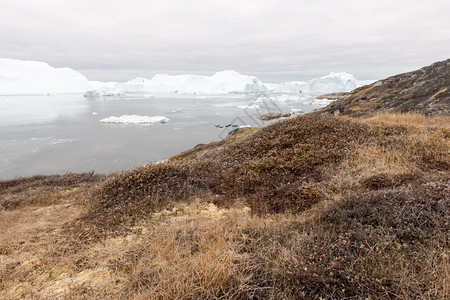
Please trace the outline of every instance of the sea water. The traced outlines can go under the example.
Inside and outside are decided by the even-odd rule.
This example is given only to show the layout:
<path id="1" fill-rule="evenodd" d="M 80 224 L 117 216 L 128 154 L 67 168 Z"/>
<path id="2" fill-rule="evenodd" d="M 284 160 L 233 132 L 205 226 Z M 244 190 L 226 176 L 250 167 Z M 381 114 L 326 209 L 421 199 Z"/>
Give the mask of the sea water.
<path id="1" fill-rule="evenodd" d="M 134 94 L 117 97 L 86 98 L 78 94 L 66 94 L 68 95 L 0 96 L 0 179 L 4 179 L 41 174 L 63 174 L 69 172 L 86 172 L 107 173 L 124 170 L 151 162 L 167 159 L 176 154 L 189 149 L 200 143 L 207 143 L 224 138 L 234 127 L 225 125 L 261 127 L 271 123 L 261 121 L 256 117 L 270 111 L 288 112 L 301 110 L 307 112 L 319 107 L 306 96 L 302 101 L 291 101 L 276 102 L 272 96 L 235 94 L 227 95 L 156 95 Z M 139 124 L 126 124 L 100 123 L 101 119 L 121 115 L 163 116 L 169 119 L 167 123 Z"/>

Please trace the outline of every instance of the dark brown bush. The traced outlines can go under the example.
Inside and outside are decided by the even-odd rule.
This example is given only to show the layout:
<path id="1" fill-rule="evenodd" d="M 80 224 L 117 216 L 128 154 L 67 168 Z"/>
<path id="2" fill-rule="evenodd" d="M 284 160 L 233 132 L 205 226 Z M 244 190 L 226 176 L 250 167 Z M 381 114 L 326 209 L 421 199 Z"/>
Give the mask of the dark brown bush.
<path id="1" fill-rule="evenodd" d="M 57 196 L 58 192 L 63 192 L 80 186 L 84 184 L 94 184 L 104 179 L 104 176 L 95 174 L 93 172 L 77 174 L 75 173 L 70 173 L 63 175 L 50 175 L 46 176 L 42 175 L 38 175 L 26 178 L 16 178 L 16 179 L 0 181 L 0 209 L 10 210 L 29 205 L 46 205 L 58 202 Z"/>
<path id="2" fill-rule="evenodd" d="M 254 212 L 265 213 L 278 213 L 283 212 L 298 213 L 306 210 L 325 199 L 327 198 L 324 192 L 325 188 L 313 183 L 299 181 L 294 183 L 282 185 L 276 189 L 268 191 L 262 190 L 249 197 L 249 202 L 250 206 Z M 264 197 L 269 198 L 271 201 L 261 201 Z"/>
<path id="3" fill-rule="evenodd" d="M 318 298 L 329 299 L 355 298 L 395 299 L 399 298 L 412 299 L 422 298 L 433 299 L 442 297 L 426 283 L 438 281 L 443 274 L 429 267 L 434 264 L 449 265 L 446 256 L 436 255 L 449 250 L 447 242 L 450 225 L 450 192 L 447 180 L 429 178 L 414 189 L 401 188 L 387 191 L 383 190 L 353 195 L 335 203 L 319 213 L 315 222 L 295 223 L 279 232 L 275 228 L 271 234 L 257 230 L 250 231 L 246 237 L 250 241 L 242 251 L 252 253 L 251 264 L 257 268 L 251 271 L 253 284 L 272 288 L 268 290 L 257 290 L 256 294 L 261 298 L 273 298 L 294 299 L 298 297 L 308 299 Z M 429 251 L 437 251 L 435 255 Z"/>
<path id="4" fill-rule="evenodd" d="M 393 175 L 384 173 L 380 173 L 372 176 L 361 181 L 361 185 L 366 188 L 373 190 L 376 190 L 396 187 L 412 182 L 421 176 L 420 175 L 411 173 L 399 174 L 395 174 Z"/>
<path id="5" fill-rule="evenodd" d="M 48 186 L 58 186 L 56 187 L 72 186 L 80 183 L 91 182 L 95 182 L 100 180 L 104 178 L 104 176 L 99 174 L 94 174 L 94 171 L 89 173 L 69 173 L 62 175 L 37 175 L 30 177 L 22 177 L 14 179 L 8 180 L 0 180 L 0 194 L 8 193 L 12 193 L 35 187 L 39 187 L 43 185 Z"/>

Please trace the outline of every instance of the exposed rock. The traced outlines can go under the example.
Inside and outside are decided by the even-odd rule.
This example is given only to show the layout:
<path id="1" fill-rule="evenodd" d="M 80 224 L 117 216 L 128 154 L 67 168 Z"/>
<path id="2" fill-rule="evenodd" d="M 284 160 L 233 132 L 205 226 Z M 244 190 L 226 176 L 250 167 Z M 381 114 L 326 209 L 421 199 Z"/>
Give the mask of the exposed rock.
<path id="1" fill-rule="evenodd" d="M 400 113 L 413 112 L 421 113 L 426 115 L 437 114 L 448 114 L 450 111 L 450 59 L 436 63 L 418 70 L 390 77 L 359 88 L 349 93 L 343 93 L 335 96 L 337 100 L 319 111 L 336 115 L 340 114 L 360 116 L 381 112 L 396 112 Z M 328 94 L 321 97 L 328 98 Z"/>
<path id="2" fill-rule="evenodd" d="M 231 127 L 236 128 L 240 126 L 237 124 L 226 124 L 228 125 L 215 124 L 214 126 L 217 128 L 227 128 Z"/>
<path id="3" fill-rule="evenodd" d="M 333 93 L 321 95 L 315 98 L 320 100 L 322 99 L 335 100 L 343 99 L 342 98 L 350 94 L 350 92 L 335 92 L 337 93 Z"/>
<path id="4" fill-rule="evenodd" d="M 297 108 L 293 108 L 292 107 L 291 112 L 292 115 L 297 114 L 302 114 L 305 112 L 301 109 Z"/>
<path id="5" fill-rule="evenodd" d="M 235 128 L 228 133 L 226 137 L 229 137 L 235 135 L 240 131 L 247 128 L 252 128 L 248 125 L 244 126 L 240 126 L 236 128 Z"/>
<path id="6" fill-rule="evenodd" d="M 262 120 L 263 121 L 267 121 L 277 119 L 284 117 L 288 117 L 291 116 L 291 113 L 285 113 L 273 112 L 269 112 L 265 114 L 258 117 L 258 119 Z"/>

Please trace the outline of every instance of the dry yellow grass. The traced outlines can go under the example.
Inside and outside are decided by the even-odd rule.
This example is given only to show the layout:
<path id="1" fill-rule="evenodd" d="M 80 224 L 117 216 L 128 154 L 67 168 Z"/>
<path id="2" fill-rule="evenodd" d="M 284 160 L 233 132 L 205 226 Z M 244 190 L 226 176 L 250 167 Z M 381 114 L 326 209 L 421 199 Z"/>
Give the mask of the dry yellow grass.
<path id="1" fill-rule="evenodd" d="M 415 125 L 413 126 L 422 125 L 430 125 L 442 127 L 448 130 L 450 127 L 450 116 L 444 115 L 425 116 L 425 115 L 417 113 L 391 113 L 383 112 L 374 115 L 366 119 L 371 122 L 389 124 L 393 125 L 397 124 L 406 125 Z"/>
<path id="2" fill-rule="evenodd" d="M 327 174 L 332 174 L 331 184 L 346 192 L 349 189 L 358 188 L 361 181 L 374 175 L 383 173 L 388 176 L 394 176 L 404 174 L 418 174 L 422 172 L 421 166 L 416 163 L 421 160 L 430 160 L 449 161 L 450 142 L 449 138 L 450 128 L 450 116 L 433 116 L 429 117 L 415 113 L 402 114 L 398 113 L 382 113 L 360 120 L 370 126 L 393 126 L 397 128 L 404 127 L 406 132 L 397 136 L 393 143 L 365 145 L 364 147 L 358 147 L 358 145 L 354 145 L 354 149 L 349 156 L 344 159 L 336 168 L 330 168 L 326 169 Z M 350 117 L 342 117 L 344 118 L 351 119 Z"/>
<path id="3" fill-rule="evenodd" d="M 437 243 L 423 250 L 427 255 L 421 262 L 423 269 L 431 269 L 433 274 L 421 274 L 410 263 L 407 253 L 402 253 L 398 245 L 392 241 L 379 245 L 372 245 L 363 239 L 359 240 L 357 246 L 359 252 L 357 261 L 347 261 L 342 247 L 352 242 L 343 237 L 334 241 L 326 231 L 317 232 L 321 241 L 311 237 L 306 220 L 313 221 L 315 216 L 277 214 L 261 217 L 248 215 L 247 210 L 240 207 L 233 209 L 226 209 L 220 214 L 199 213 L 191 215 L 180 214 L 167 216 L 164 220 L 153 221 L 131 228 L 125 236 L 107 238 L 75 253 L 64 253 L 62 245 L 54 245 L 47 239 L 38 243 L 27 241 L 26 245 L 37 250 L 15 256 L 13 272 L 3 276 L 3 285 L 0 298 L 6 299 L 176 299 L 220 298 L 225 299 L 247 299 L 255 296 L 282 299 L 293 299 L 302 294 L 305 298 L 313 298 L 314 294 L 326 292 L 344 297 L 346 290 L 358 288 L 359 273 L 354 270 L 364 265 L 379 276 L 380 284 L 390 274 L 400 274 L 399 283 L 402 287 L 396 296 L 387 290 L 383 297 L 410 299 L 409 288 L 419 286 L 428 280 L 428 296 L 422 295 L 427 299 L 445 299 L 448 295 L 448 246 Z M 349 267 L 343 272 L 349 276 L 349 285 L 338 291 L 327 290 L 326 283 L 330 284 L 344 274 L 339 272 L 339 265 Z M 382 259 L 382 264 L 374 266 L 377 257 Z M 64 236 L 54 236 L 53 244 Z M 3 266 L 10 266 L 14 263 L 2 261 Z M 364 254 L 372 251 L 373 257 L 367 258 Z M 322 276 L 328 276 L 328 281 L 322 282 Z M 204 203 L 204 209 L 212 206 Z"/>

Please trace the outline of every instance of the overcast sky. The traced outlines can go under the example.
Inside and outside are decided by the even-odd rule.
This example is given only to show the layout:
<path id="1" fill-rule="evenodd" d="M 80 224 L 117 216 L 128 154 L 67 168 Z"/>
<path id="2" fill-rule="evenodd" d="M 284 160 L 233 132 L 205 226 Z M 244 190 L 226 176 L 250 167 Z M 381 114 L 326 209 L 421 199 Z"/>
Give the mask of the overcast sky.
<path id="1" fill-rule="evenodd" d="M 402 72 L 413 70 L 439 60 L 450 58 L 450 0 L 379 0 L 375 1 L 335 0 L 157 0 L 0 0 L 0 57 L 44 61 L 56 67 L 66 66 L 79 71 L 92 80 L 114 80 L 123 81 L 139 76 L 151 78 L 156 73 L 182 74 L 187 73 L 210 75 L 217 71 L 232 69 L 248 75 L 255 75 L 266 83 L 293 80 L 304 80 L 334 72 L 349 72 L 359 79 L 379 79 Z"/>

